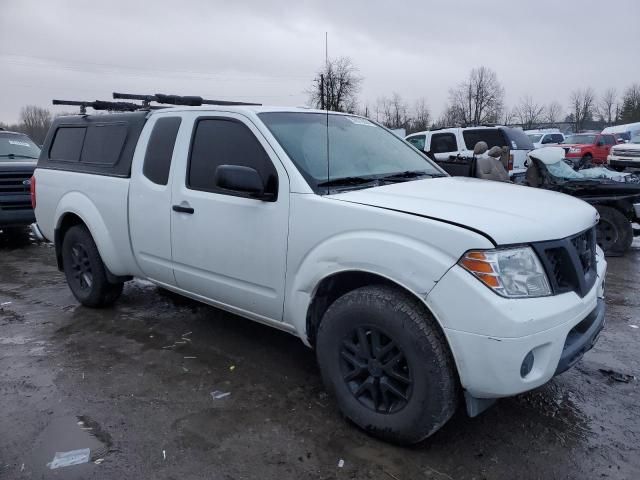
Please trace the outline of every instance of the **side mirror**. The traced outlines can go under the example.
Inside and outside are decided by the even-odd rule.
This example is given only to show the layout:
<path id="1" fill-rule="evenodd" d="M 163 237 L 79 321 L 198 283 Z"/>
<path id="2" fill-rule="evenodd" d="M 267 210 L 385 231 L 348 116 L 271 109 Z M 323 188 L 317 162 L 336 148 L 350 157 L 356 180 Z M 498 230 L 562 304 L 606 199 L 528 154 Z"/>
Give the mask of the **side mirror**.
<path id="1" fill-rule="evenodd" d="M 251 197 L 267 201 L 272 201 L 276 198 L 273 193 L 265 193 L 265 185 L 259 173 L 253 168 L 244 166 L 232 165 L 221 165 L 216 168 L 214 176 L 214 183 L 216 187 L 235 192 L 246 194 Z"/>

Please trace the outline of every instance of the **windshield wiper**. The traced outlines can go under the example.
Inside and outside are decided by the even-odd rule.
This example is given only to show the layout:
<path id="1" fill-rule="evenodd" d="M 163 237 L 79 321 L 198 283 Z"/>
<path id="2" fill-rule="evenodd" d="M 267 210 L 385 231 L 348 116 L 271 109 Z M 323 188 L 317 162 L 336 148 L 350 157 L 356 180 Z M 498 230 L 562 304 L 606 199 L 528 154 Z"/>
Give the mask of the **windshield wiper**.
<path id="1" fill-rule="evenodd" d="M 404 172 L 396 173 L 381 177 L 380 180 L 385 181 L 398 181 L 409 180 L 418 178 L 423 177 L 428 177 L 433 178 L 447 176 L 440 173 L 428 173 L 424 171 L 406 171 Z"/>
<path id="2" fill-rule="evenodd" d="M 10 153 L 8 154 L 0 154 L 0 157 L 7 158 L 23 158 L 36 159 L 39 157 L 35 157 L 26 155 Z"/>
<path id="3" fill-rule="evenodd" d="M 366 184 L 376 182 L 378 181 L 378 178 L 366 177 L 353 176 L 349 177 L 337 178 L 316 184 L 319 187 L 346 186 L 352 186 Z"/>

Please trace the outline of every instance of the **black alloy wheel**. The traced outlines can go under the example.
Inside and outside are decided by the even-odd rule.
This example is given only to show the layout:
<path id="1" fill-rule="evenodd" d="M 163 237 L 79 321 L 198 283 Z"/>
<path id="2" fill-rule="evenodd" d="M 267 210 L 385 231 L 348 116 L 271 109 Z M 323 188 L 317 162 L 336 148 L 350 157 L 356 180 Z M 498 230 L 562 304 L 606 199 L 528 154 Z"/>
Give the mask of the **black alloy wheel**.
<path id="1" fill-rule="evenodd" d="M 71 258 L 73 277 L 77 283 L 78 287 L 82 290 L 90 290 L 93 285 L 93 274 L 89 257 L 86 248 L 80 243 L 76 243 L 71 248 Z"/>
<path id="2" fill-rule="evenodd" d="M 354 330 L 344 339 L 340 350 L 341 364 L 341 369 L 345 383 L 353 395 L 362 405 L 377 413 L 394 413 L 405 407 L 410 398 L 413 384 L 411 371 L 404 352 L 389 335 L 377 328 L 372 327 L 360 327 Z"/>

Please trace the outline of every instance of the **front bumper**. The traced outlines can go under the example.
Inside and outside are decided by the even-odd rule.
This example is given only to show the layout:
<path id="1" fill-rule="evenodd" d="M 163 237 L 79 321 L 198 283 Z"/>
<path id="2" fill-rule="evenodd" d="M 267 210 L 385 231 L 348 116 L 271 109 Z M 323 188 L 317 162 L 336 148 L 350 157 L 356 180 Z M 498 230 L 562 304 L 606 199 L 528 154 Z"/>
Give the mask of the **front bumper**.
<path id="1" fill-rule="evenodd" d="M 590 291 L 582 298 L 572 292 L 547 297 L 523 299 L 500 298 L 459 266 L 453 267 L 438 283 L 427 297 L 427 303 L 442 326 L 454 357 L 462 386 L 470 397 L 484 399 L 491 399 L 518 394 L 540 386 L 571 366 L 593 345 L 604 322 L 604 303 L 600 300 L 603 296 L 606 265 L 602 252 L 598 249 L 597 258 L 597 279 Z M 532 369 L 522 377 L 521 367 L 525 358 L 531 351 L 534 358 Z"/>
<path id="2" fill-rule="evenodd" d="M 35 221 L 35 215 L 33 209 L 22 209 L 18 210 L 2 209 L 2 205 L 0 203 L 0 227 L 20 226 L 24 226 L 29 225 Z"/>
<path id="3" fill-rule="evenodd" d="M 623 167 L 640 168 L 640 158 L 633 159 L 629 158 L 609 156 L 607 161 L 610 166 L 615 167 Z"/>

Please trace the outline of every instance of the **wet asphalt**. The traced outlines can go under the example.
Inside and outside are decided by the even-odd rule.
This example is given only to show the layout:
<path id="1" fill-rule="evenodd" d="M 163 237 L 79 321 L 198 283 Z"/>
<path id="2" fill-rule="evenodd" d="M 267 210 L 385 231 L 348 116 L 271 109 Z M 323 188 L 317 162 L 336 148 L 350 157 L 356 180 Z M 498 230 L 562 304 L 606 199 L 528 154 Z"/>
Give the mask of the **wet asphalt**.
<path id="1" fill-rule="evenodd" d="M 416 447 L 396 447 L 368 437 L 340 416 L 335 404 L 324 392 L 313 354 L 296 337 L 164 292 L 145 281 L 130 281 L 115 308 L 94 311 L 78 305 L 55 266 L 53 247 L 26 239 L 14 242 L 0 235 L 0 479 L 8 479 L 368 479 L 489 479 L 640 478 L 640 382 L 625 375 L 640 376 L 640 327 L 640 300 L 637 286 L 640 281 L 640 243 L 624 258 L 610 258 L 607 282 L 607 324 L 595 348 L 573 368 L 535 391 L 500 401 L 483 415 L 470 420 L 461 408 L 443 429 Z M 89 448 L 90 462 L 54 469 L 47 467 L 57 453 Z"/>

